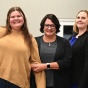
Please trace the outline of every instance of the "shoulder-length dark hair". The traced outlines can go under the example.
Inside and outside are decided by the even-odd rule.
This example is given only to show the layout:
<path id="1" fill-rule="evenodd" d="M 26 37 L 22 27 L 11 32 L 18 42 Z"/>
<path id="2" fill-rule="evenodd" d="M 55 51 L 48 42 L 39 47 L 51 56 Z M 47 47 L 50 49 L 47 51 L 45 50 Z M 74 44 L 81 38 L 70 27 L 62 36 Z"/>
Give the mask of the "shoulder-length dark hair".
<path id="1" fill-rule="evenodd" d="M 40 32 L 44 33 L 44 26 L 46 19 L 50 19 L 54 24 L 56 28 L 56 33 L 61 31 L 59 30 L 60 26 L 60 23 L 57 17 L 53 14 L 48 14 L 41 20 L 40 27 Z"/>
<path id="2" fill-rule="evenodd" d="M 29 33 L 27 25 L 27 21 L 24 13 L 20 7 L 13 7 L 11 8 L 10 8 L 7 14 L 6 24 L 6 28 L 7 30 L 5 34 L 5 35 L 10 34 L 12 29 L 10 23 L 10 16 L 13 11 L 17 11 L 22 14 L 24 21 L 24 23 L 21 28 L 22 33 L 24 37 L 24 39 L 28 45 L 30 47 L 28 48 L 32 48 L 30 50 L 34 49 L 33 48 L 32 43 L 32 35 Z"/>

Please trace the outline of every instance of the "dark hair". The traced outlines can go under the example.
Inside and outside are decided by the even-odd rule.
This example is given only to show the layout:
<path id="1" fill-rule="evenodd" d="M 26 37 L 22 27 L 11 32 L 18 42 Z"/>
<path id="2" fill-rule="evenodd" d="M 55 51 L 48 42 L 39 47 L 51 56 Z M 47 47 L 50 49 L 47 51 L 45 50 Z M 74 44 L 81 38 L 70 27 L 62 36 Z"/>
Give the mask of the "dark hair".
<path id="1" fill-rule="evenodd" d="M 29 32 L 28 30 L 26 18 L 24 13 L 20 7 L 13 7 L 11 8 L 10 8 L 7 14 L 6 25 L 7 30 L 5 34 L 5 35 L 10 34 L 12 29 L 10 25 L 10 16 L 13 11 L 17 11 L 21 13 L 23 15 L 24 23 L 21 28 L 22 33 L 24 37 L 24 39 L 28 45 L 30 47 L 28 48 L 32 48 L 30 50 L 34 49 L 33 48 L 32 43 L 32 38 L 31 40 L 32 36 Z"/>
<path id="2" fill-rule="evenodd" d="M 56 27 L 56 33 L 61 31 L 58 29 L 60 28 L 60 24 L 58 18 L 53 14 L 47 14 L 42 20 L 40 24 L 40 32 L 42 32 L 43 34 L 44 30 L 43 32 L 44 26 L 46 19 L 50 19 L 54 24 Z"/>

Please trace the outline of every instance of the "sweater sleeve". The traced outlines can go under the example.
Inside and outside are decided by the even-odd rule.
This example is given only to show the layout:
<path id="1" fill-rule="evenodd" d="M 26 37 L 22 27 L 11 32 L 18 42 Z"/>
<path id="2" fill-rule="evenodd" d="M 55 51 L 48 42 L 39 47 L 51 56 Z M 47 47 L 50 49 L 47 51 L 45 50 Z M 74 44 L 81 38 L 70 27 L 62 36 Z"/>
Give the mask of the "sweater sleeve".
<path id="1" fill-rule="evenodd" d="M 85 42 L 84 49 L 84 54 L 85 56 L 84 57 L 85 61 L 84 66 L 85 64 L 84 69 L 80 78 L 79 87 L 77 88 L 86 88 L 87 85 L 88 87 L 88 36 Z"/>
<path id="2" fill-rule="evenodd" d="M 40 71 L 42 72 L 36 72 L 38 73 L 34 72 L 35 78 L 35 80 L 37 88 L 45 88 L 46 86 L 45 78 L 45 74 L 44 71 Z M 31 39 L 33 40 L 34 52 L 32 54 L 31 59 L 31 63 L 41 63 L 38 50 L 38 46 L 36 41 L 34 37 Z"/>
<path id="3" fill-rule="evenodd" d="M 70 44 L 68 40 L 65 40 L 63 48 L 64 46 L 63 50 L 64 48 L 64 50 L 63 54 L 64 52 L 63 56 L 64 54 L 63 58 L 57 61 L 58 64 L 60 69 L 59 70 L 65 69 L 70 67 L 71 62 L 72 60 L 71 61 L 72 55 L 72 53 Z"/>
<path id="4" fill-rule="evenodd" d="M 32 37 L 32 42 L 34 49 L 32 53 L 31 54 L 31 63 L 40 63 L 41 62 L 40 59 L 38 48 L 37 42 L 36 41 L 34 37 Z"/>
<path id="5" fill-rule="evenodd" d="M 5 34 L 6 30 L 6 28 L 4 27 L 0 27 L 0 37 L 1 37 Z"/>

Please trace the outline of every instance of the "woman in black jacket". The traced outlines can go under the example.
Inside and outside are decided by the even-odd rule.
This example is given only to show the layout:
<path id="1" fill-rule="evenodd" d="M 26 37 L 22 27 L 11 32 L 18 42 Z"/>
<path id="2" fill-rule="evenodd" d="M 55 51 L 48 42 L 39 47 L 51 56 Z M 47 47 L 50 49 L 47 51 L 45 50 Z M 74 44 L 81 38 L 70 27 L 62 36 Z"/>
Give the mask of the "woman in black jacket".
<path id="1" fill-rule="evenodd" d="M 70 88 L 88 88 L 88 11 L 86 10 L 81 10 L 81 11 L 77 13 L 79 14 L 77 14 L 73 30 L 75 30 L 73 31 L 77 33 L 76 34 L 72 36 L 69 40 L 72 47 L 72 58 L 71 71 L 71 75 L 72 87 Z"/>
<path id="2" fill-rule="evenodd" d="M 71 88 L 70 85 L 70 79 L 69 66 L 70 68 L 72 54 L 71 53 L 71 47 L 69 41 L 66 39 L 56 35 L 57 32 L 59 32 L 60 24 L 58 18 L 53 14 L 47 14 L 42 20 L 40 26 L 40 31 L 45 34 L 42 36 L 36 37 L 37 42 L 38 44 L 40 56 L 42 64 L 32 64 L 32 67 L 33 71 L 39 72 L 40 71 L 44 70 L 46 74 L 46 88 Z"/>

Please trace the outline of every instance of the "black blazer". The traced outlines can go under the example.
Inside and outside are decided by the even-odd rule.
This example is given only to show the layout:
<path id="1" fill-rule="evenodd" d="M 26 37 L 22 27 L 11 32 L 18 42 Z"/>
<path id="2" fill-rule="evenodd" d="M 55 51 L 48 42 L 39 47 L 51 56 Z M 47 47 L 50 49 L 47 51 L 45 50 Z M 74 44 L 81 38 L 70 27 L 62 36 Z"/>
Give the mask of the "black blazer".
<path id="1" fill-rule="evenodd" d="M 57 62 L 60 68 L 59 70 L 53 70 L 54 82 L 54 88 L 71 88 L 70 83 L 70 74 L 69 69 L 71 62 L 72 53 L 71 52 L 71 48 L 70 44 L 68 40 L 61 37 L 57 36 L 56 40 L 57 38 L 57 47 L 54 59 L 54 62 Z M 36 40 L 38 44 L 39 51 L 40 53 L 40 44 L 41 46 L 40 38 L 43 36 L 38 36 L 40 37 L 36 37 Z"/>
<path id="2" fill-rule="evenodd" d="M 88 32 L 86 31 L 83 35 L 79 36 L 75 43 L 73 44 L 72 49 L 72 57 L 71 72 L 71 77 L 72 83 L 78 83 L 78 88 L 86 88 L 87 85 L 88 87 Z M 72 38 L 71 36 L 69 40 Z M 74 36 L 76 36 L 75 34 Z"/>

